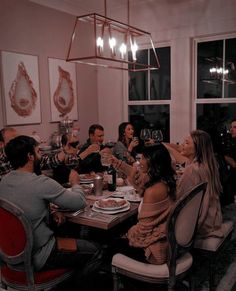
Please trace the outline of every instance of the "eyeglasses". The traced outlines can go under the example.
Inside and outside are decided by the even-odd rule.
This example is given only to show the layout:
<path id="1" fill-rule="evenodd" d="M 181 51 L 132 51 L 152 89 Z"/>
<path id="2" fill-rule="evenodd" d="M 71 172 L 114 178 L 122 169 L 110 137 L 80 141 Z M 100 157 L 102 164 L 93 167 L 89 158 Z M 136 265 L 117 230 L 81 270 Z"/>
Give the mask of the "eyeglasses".
<path id="1" fill-rule="evenodd" d="M 75 148 L 79 145 L 79 141 L 75 141 L 77 142 L 72 142 L 68 144 L 72 147 Z"/>

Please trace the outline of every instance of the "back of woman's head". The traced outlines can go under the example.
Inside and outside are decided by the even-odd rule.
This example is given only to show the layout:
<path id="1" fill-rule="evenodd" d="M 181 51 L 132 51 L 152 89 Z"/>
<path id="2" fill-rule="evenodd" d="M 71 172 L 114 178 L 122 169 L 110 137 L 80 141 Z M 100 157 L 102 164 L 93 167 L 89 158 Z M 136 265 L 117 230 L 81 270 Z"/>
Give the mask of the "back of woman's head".
<path id="1" fill-rule="evenodd" d="M 170 154 L 169 153 L 165 146 L 161 144 L 151 146 L 147 147 L 144 148 L 143 153 L 144 158 L 147 160 L 148 166 L 148 174 L 150 178 L 149 182 L 146 184 L 146 188 L 156 183 L 157 182 L 162 181 L 166 182 L 170 189 L 169 194 L 174 200 L 175 196 L 176 184 L 174 177 L 175 172 L 172 167 Z"/>
<path id="2" fill-rule="evenodd" d="M 21 135 L 13 139 L 8 142 L 5 148 L 5 152 L 7 157 L 13 168 L 13 169 L 17 169 L 24 166 L 27 163 L 28 159 L 28 154 L 30 154 L 34 155 L 35 153 L 35 148 L 38 144 L 36 140 L 32 137 L 26 136 Z"/>
<path id="3" fill-rule="evenodd" d="M 208 174 L 208 187 L 212 189 L 211 190 L 212 192 L 219 193 L 221 190 L 221 185 L 220 181 L 218 165 L 217 161 L 215 157 L 212 143 L 210 135 L 206 132 L 201 130 L 195 130 L 190 133 L 192 139 L 195 146 L 195 152 L 196 150 L 195 159 L 196 161 L 205 168 Z"/>
<path id="4" fill-rule="evenodd" d="M 202 130 L 195 130 L 190 133 L 192 139 L 195 147 L 195 153 L 196 151 L 195 158 L 199 163 L 205 163 L 209 161 L 209 156 L 211 159 L 214 154 L 212 143 L 210 135 L 206 132 Z"/>

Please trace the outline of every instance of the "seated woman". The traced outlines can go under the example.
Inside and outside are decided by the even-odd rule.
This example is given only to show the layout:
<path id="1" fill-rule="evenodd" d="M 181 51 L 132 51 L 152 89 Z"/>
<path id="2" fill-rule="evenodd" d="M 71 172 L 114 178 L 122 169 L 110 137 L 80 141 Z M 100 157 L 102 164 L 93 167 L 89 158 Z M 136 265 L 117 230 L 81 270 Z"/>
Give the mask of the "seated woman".
<path id="1" fill-rule="evenodd" d="M 143 174 L 149 177 L 148 182 L 144 184 L 143 192 L 142 193 L 143 199 L 140 205 L 138 217 L 138 223 L 129 229 L 126 238 L 118 238 L 112 245 L 112 254 L 119 252 L 138 260 L 155 264 L 164 264 L 167 260 L 167 249 L 166 226 L 167 219 L 175 199 L 176 184 L 174 177 L 174 171 L 171 166 L 171 159 L 167 149 L 162 144 L 158 144 L 144 149 L 140 163 L 141 170 Z M 131 166 L 129 166 L 125 163 L 113 158 L 113 165 L 117 168 L 128 174 L 132 171 Z"/>
<path id="2" fill-rule="evenodd" d="M 220 181 L 218 165 L 214 155 L 212 143 L 209 134 L 201 130 L 196 130 L 191 132 L 189 136 L 185 140 L 183 144 L 181 154 L 188 159 L 188 164 L 178 183 L 177 190 L 177 198 L 181 197 L 181 195 L 199 183 L 204 182 L 208 183 L 202 206 L 199 222 L 197 233 L 199 237 L 217 236 L 221 237 L 222 235 L 221 229 L 222 221 L 222 216 L 219 196 L 222 189 Z"/>
<path id="3" fill-rule="evenodd" d="M 118 140 L 116 144 L 113 149 L 113 155 L 117 158 L 127 162 L 129 164 L 133 164 L 135 161 L 135 156 L 136 154 L 135 147 L 137 147 L 139 143 L 139 139 L 133 139 L 134 137 L 134 129 L 132 124 L 128 122 L 124 122 L 119 125 L 119 130 L 118 128 L 119 133 Z"/>

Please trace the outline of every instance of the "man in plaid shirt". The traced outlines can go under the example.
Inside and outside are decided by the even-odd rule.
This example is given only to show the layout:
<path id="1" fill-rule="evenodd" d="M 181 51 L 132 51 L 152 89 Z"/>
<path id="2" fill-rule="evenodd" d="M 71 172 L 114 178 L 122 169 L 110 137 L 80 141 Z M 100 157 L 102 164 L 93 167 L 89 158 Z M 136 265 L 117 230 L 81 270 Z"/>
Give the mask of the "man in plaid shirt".
<path id="1" fill-rule="evenodd" d="M 2 178 L 2 177 L 8 173 L 12 170 L 12 168 L 5 154 L 4 148 L 9 141 L 19 135 L 16 130 L 16 129 L 9 127 L 7 127 L 0 130 L 0 182 Z M 58 166 L 59 165 L 64 163 L 65 155 L 66 154 L 62 151 L 58 153 L 55 153 L 57 154 L 51 156 L 45 155 L 42 156 L 40 167 L 41 170 L 46 169 L 51 169 Z"/>
<path id="2" fill-rule="evenodd" d="M 78 154 L 79 150 L 78 148 L 79 142 L 78 136 L 74 136 L 69 134 L 67 135 L 63 135 L 62 140 L 62 145 L 63 149 L 56 153 L 52 155 L 42 154 L 40 165 L 40 169 L 38 169 L 38 175 L 41 170 L 55 169 L 59 166 L 64 165 L 74 166 L 73 167 L 80 165 L 78 163 L 92 153 L 97 151 L 97 148 L 94 147 L 94 145 L 89 146 L 83 153 Z M 19 135 L 15 129 L 10 127 L 5 127 L 0 132 L 0 182 L 2 177 L 8 173 L 12 170 L 12 168 L 5 154 L 4 150 L 5 146 L 10 140 Z"/>

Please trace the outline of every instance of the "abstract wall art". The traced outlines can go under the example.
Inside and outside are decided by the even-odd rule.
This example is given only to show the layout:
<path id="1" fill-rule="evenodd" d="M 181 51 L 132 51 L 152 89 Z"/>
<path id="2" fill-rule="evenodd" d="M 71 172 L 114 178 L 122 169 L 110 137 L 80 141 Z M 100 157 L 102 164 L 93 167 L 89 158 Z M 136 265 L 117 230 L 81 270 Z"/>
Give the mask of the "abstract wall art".
<path id="1" fill-rule="evenodd" d="M 1 55 L 2 57 L 2 69 L 3 87 L 3 91 L 5 111 L 5 121 L 6 125 L 36 124 L 41 123 L 40 96 L 39 84 L 39 80 L 38 57 L 36 56 L 12 52 L 2 51 Z"/>

